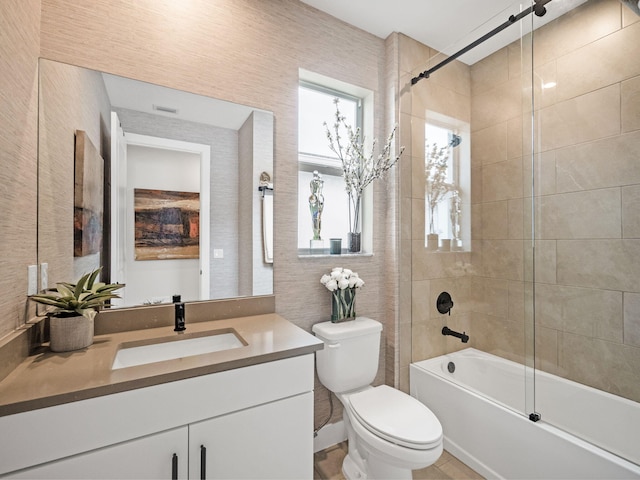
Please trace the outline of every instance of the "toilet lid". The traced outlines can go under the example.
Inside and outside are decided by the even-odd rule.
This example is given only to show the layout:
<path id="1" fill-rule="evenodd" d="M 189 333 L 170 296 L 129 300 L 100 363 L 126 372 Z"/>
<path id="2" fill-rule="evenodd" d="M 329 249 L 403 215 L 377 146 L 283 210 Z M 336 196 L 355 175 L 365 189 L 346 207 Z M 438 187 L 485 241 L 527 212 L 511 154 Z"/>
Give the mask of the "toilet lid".
<path id="1" fill-rule="evenodd" d="M 349 399 L 353 411 L 364 426 L 373 433 L 393 443 L 416 449 L 428 449 L 434 447 L 442 441 L 442 427 L 438 419 L 426 406 L 416 399 L 400 391 L 385 385 L 383 385 L 351 395 Z"/>

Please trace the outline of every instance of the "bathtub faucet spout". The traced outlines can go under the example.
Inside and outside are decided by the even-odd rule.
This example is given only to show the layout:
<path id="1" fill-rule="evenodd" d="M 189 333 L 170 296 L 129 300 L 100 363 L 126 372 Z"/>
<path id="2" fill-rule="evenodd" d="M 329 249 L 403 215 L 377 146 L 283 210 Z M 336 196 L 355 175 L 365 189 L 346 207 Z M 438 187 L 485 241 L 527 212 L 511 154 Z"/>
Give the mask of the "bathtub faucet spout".
<path id="1" fill-rule="evenodd" d="M 462 343 L 466 343 L 469 341 L 469 337 L 465 332 L 461 333 L 452 330 L 445 326 L 442 330 L 442 334 L 446 336 L 449 335 L 456 337 L 460 339 L 461 339 Z"/>

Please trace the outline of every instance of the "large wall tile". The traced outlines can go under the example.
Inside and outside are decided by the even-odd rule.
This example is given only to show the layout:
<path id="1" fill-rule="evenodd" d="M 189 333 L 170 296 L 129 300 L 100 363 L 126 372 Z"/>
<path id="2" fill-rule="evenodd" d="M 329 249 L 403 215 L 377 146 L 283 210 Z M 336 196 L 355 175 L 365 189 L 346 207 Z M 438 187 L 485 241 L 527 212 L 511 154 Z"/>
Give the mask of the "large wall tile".
<path id="1" fill-rule="evenodd" d="M 507 359 L 523 363 L 525 356 L 525 352 L 524 348 L 525 340 L 525 326 L 523 322 L 516 322 L 506 321 L 502 318 L 481 314 L 476 314 L 472 320 L 472 329 L 469 333 L 470 339 L 474 347 L 479 349 Z M 515 394 L 524 401 L 524 395 L 520 392 Z"/>
<path id="2" fill-rule="evenodd" d="M 525 283 L 521 281 L 508 281 L 508 313 L 507 315 L 510 322 L 525 322 L 526 314 L 525 306 L 528 299 Z"/>
<path id="3" fill-rule="evenodd" d="M 482 240 L 482 269 L 483 275 L 498 278 L 513 280 L 522 280 L 524 275 L 524 254 L 522 241 L 516 240 Z"/>
<path id="4" fill-rule="evenodd" d="M 532 151 L 531 140 L 530 115 L 522 115 L 512 118 L 507 121 L 507 158 L 509 159 L 520 158 L 526 155 L 530 155 Z"/>
<path id="5" fill-rule="evenodd" d="M 640 169 L 638 165 L 637 157 L 640 150 L 640 131 L 619 135 L 584 144 L 571 146 L 557 150 L 556 155 L 556 167 L 557 171 L 556 186 L 558 192 L 566 192 L 610 187 L 640 183 Z"/>
<path id="6" fill-rule="evenodd" d="M 508 120 L 521 114 L 523 92 L 520 78 L 515 78 L 502 84 L 496 85 L 492 89 L 477 95 L 474 95 L 471 99 L 472 131 L 479 130 Z"/>
<path id="7" fill-rule="evenodd" d="M 519 158 L 502 162 L 486 165 L 482 168 L 482 198 L 484 202 L 521 198 L 523 195 L 523 171 L 522 160 Z"/>
<path id="8" fill-rule="evenodd" d="M 625 292 L 624 295 L 624 343 L 631 346 L 640 347 L 640 294 Z"/>
<path id="9" fill-rule="evenodd" d="M 481 237 L 483 239 L 504 239 L 508 238 L 509 227 L 508 206 L 508 201 L 499 201 L 497 202 L 490 202 L 482 204 L 481 224 L 482 228 Z"/>
<path id="10" fill-rule="evenodd" d="M 469 66 L 457 60 L 455 60 L 437 71 L 437 73 L 430 77 L 427 81 L 440 85 L 468 98 L 471 94 L 471 78 Z"/>
<path id="11" fill-rule="evenodd" d="M 399 59 L 399 68 L 402 73 L 411 72 L 414 76 L 417 71 L 423 71 L 429 68 L 425 59 L 429 59 L 435 52 L 427 46 L 403 34 L 399 34 L 398 37 L 399 45 L 399 49 L 402 53 Z"/>
<path id="12" fill-rule="evenodd" d="M 411 189 L 411 194 L 414 199 L 424 199 L 426 186 L 425 165 L 425 160 L 424 156 L 413 156 L 411 159 L 412 168 Z"/>
<path id="13" fill-rule="evenodd" d="M 483 177 L 483 167 L 479 167 L 475 168 L 471 168 L 471 201 L 472 205 L 481 203 L 483 200 L 483 191 L 482 187 Z"/>
<path id="14" fill-rule="evenodd" d="M 622 187 L 622 234 L 623 238 L 640 238 L 640 185 L 632 185 L 634 186 Z"/>
<path id="15" fill-rule="evenodd" d="M 618 30 L 621 25 L 621 4 L 616 0 L 592 0 L 551 22 L 543 28 L 536 30 L 534 37 L 534 57 L 536 65 L 544 64 Z M 553 4 L 549 4 L 548 8 L 553 8 Z"/>
<path id="16" fill-rule="evenodd" d="M 535 279 L 536 283 L 540 282 L 548 284 L 555 284 L 557 281 L 557 265 L 556 240 L 535 240 Z M 530 253 L 530 244 L 528 241 L 525 247 L 525 256 L 527 260 L 526 270 L 531 270 L 529 259 L 531 258 Z M 527 273 L 529 272 L 525 272 L 525 276 L 528 280 Z"/>
<path id="17" fill-rule="evenodd" d="M 507 49 L 503 48 L 486 57 L 472 65 L 470 69 L 471 73 L 471 94 L 475 96 L 492 89 L 496 85 L 506 83 L 509 79 L 509 61 Z"/>
<path id="18" fill-rule="evenodd" d="M 530 155 L 523 158 L 523 193 L 525 197 L 547 195 L 556 193 L 556 150 L 552 150 L 539 153 L 533 158 L 533 166 Z"/>
<path id="19" fill-rule="evenodd" d="M 507 123 L 503 122 L 471 133 L 471 150 L 472 166 L 477 167 L 487 164 L 500 162 L 507 159 Z"/>
<path id="20" fill-rule="evenodd" d="M 425 241 L 425 201 L 424 197 L 422 198 L 414 198 L 411 200 L 412 206 L 411 210 L 412 218 L 411 224 L 412 228 L 411 238 L 420 241 L 420 240 Z"/>
<path id="21" fill-rule="evenodd" d="M 616 291 L 542 284 L 538 283 L 536 287 L 536 322 L 545 327 L 563 331 L 622 343 L 623 335 L 622 292 Z"/>
<path id="22" fill-rule="evenodd" d="M 432 82 L 427 79 L 422 81 L 414 86 L 411 90 L 416 92 L 415 98 L 412 107 L 414 115 L 422 116 L 425 112 L 429 111 L 438 113 L 452 117 L 465 122 L 470 122 L 471 115 L 470 108 L 469 95 L 456 92 L 447 86 Z"/>
<path id="23" fill-rule="evenodd" d="M 640 292 L 640 240 L 557 240 L 557 281 L 562 284 L 631 292 Z"/>
<path id="24" fill-rule="evenodd" d="M 507 215 L 508 219 L 508 239 L 525 239 L 524 214 L 524 210 L 530 203 L 530 199 L 513 199 L 508 201 Z"/>
<path id="25" fill-rule="evenodd" d="M 601 38 L 561 57 L 557 61 L 557 92 L 558 100 L 563 100 L 574 97 L 623 81 L 640 74 L 640 62 L 632 60 L 638 56 L 637 47 L 640 42 L 640 22 Z"/>
<path id="26" fill-rule="evenodd" d="M 540 147 L 543 151 L 620 134 L 620 86 L 616 84 L 584 95 L 561 102 L 549 107 L 541 109 L 538 114 L 538 120 L 540 127 L 537 133 Z"/>
<path id="27" fill-rule="evenodd" d="M 534 70 L 533 80 L 534 108 L 536 110 L 555 104 L 558 100 L 557 77 L 557 64 L 555 60 L 542 65 L 537 65 Z"/>
<path id="28" fill-rule="evenodd" d="M 628 132 L 640 129 L 640 76 L 638 76 L 621 83 L 622 124 L 622 132 Z"/>
<path id="29" fill-rule="evenodd" d="M 609 188 L 589 191 L 542 196 L 536 201 L 536 237 L 543 239 L 621 238 L 621 194 L 619 188 Z"/>
<path id="30" fill-rule="evenodd" d="M 559 367 L 569 379 L 628 398 L 635 401 L 640 401 L 640 371 L 637 367 L 640 363 L 640 348 L 564 332 L 559 336 Z"/>
<path id="31" fill-rule="evenodd" d="M 561 374 L 558 370 L 558 330 L 547 328 L 541 326 L 537 326 L 535 332 L 536 358 L 536 367 L 553 374 Z"/>

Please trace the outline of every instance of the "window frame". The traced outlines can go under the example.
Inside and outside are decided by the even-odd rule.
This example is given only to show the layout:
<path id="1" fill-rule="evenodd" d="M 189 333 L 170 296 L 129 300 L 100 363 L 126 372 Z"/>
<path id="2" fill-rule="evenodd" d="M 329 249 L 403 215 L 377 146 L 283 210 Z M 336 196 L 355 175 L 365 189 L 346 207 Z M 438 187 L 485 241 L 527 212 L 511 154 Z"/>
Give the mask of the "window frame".
<path id="1" fill-rule="evenodd" d="M 342 98 L 356 103 L 356 124 L 353 128 L 359 128 L 362 135 L 369 138 L 368 127 L 373 125 L 373 113 L 367 114 L 368 110 L 373 107 L 373 93 L 367 90 L 316 74 L 301 70 L 298 88 L 305 88 L 321 92 L 333 97 Z M 321 175 L 342 176 L 342 166 L 338 158 L 299 151 L 300 147 L 298 144 L 298 172 L 312 172 L 316 169 Z M 361 201 L 361 225 L 363 236 L 362 249 L 360 253 L 348 255 L 372 255 L 372 233 L 373 229 L 371 225 L 372 216 L 369 211 L 372 206 L 372 199 L 371 188 L 366 188 Z M 329 243 L 327 239 L 323 249 L 298 248 L 299 257 L 316 256 L 329 256 Z M 342 254 L 347 254 L 347 245 L 343 239 Z M 298 221 L 301 221 L 302 215 L 298 206 Z M 300 244 L 300 237 L 296 242 Z"/>

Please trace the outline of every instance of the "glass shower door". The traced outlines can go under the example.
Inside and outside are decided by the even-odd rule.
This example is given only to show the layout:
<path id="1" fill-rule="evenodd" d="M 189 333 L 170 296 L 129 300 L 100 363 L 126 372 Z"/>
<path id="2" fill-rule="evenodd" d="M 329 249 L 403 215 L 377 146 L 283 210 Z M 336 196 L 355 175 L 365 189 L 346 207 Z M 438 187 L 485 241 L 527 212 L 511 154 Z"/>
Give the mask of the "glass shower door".
<path id="1" fill-rule="evenodd" d="M 533 42 L 534 58 L 533 81 L 534 102 L 533 235 L 535 242 L 532 290 L 532 310 L 536 374 L 534 410 L 539 411 L 544 421 L 640 465 L 640 340 L 640 161 L 640 57 L 636 49 L 640 38 L 640 17 L 620 2 L 599 0 L 583 3 L 560 18 L 535 30 Z"/>

